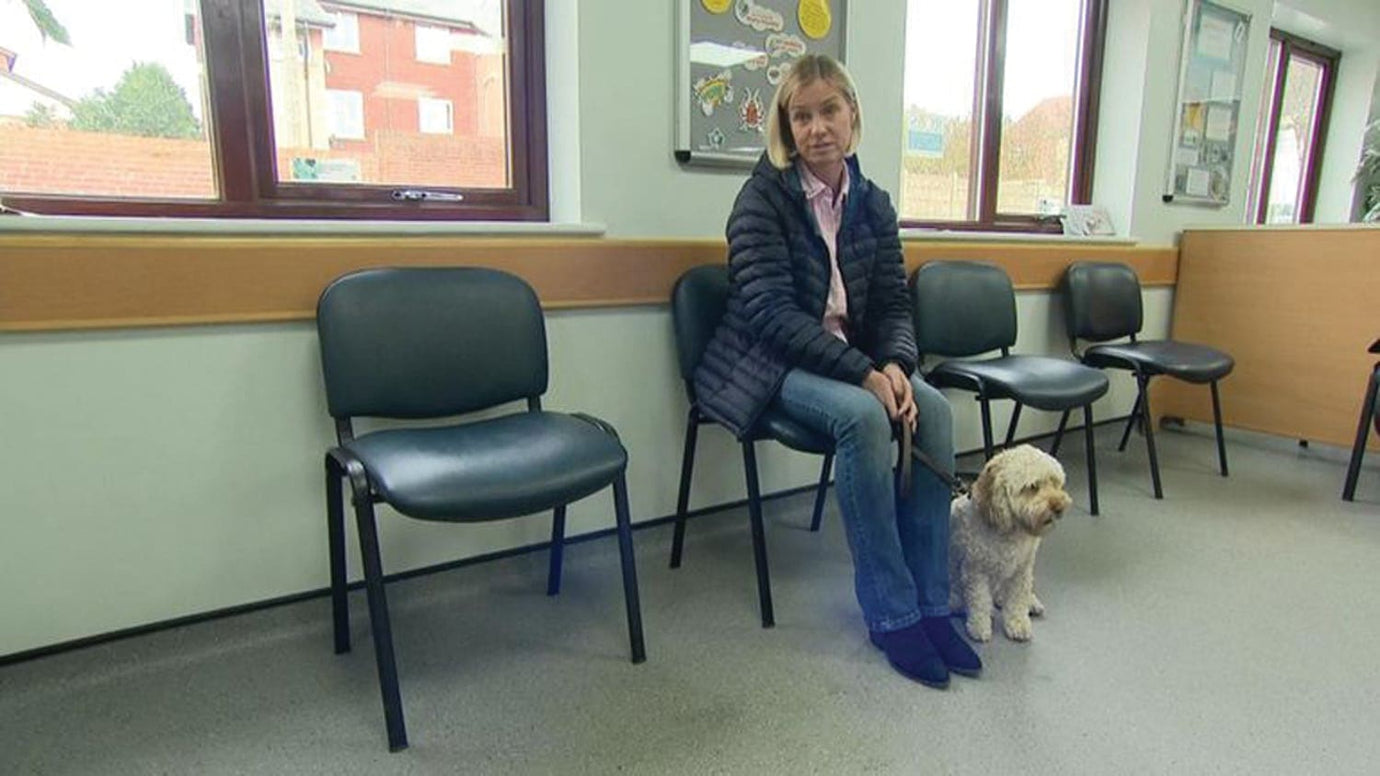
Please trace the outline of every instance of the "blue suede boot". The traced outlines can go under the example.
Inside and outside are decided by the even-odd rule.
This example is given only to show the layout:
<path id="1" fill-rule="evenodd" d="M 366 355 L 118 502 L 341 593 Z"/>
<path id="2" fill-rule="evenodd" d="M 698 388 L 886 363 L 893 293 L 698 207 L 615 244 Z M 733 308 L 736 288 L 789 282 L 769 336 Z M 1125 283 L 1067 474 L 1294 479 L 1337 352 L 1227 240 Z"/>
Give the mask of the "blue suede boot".
<path id="1" fill-rule="evenodd" d="M 981 673 L 982 664 L 979 657 L 955 628 L 950 617 L 928 617 L 921 620 L 922 628 L 949 671 L 970 677 L 976 677 Z"/>
<path id="2" fill-rule="evenodd" d="M 899 673 L 913 680 L 938 689 L 947 688 L 949 681 L 949 671 L 943 659 L 926 634 L 922 621 L 899 630 L 887 632 L 869 631 L 869 638 L 873 644 L 884 651 L 889 662 Z"/>

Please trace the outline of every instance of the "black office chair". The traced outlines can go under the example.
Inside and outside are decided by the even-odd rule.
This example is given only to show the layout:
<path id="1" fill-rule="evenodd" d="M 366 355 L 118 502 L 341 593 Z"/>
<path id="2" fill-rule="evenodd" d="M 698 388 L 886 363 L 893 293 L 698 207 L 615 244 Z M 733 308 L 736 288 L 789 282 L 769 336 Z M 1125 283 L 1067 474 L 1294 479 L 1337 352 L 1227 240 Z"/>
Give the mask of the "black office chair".
<path id="1" fill-rule="evenodd" d="M 1367 387 L 1365 397 L 1362 403 L 1356 438 L 1352 449 L 1342 497 L 1347 501 L 1353 501 L 1370 427 L 1373 422 L 1377 433 L 1380 434 L 1380 361 L 1373 368 Z M 1371 353 L 1380 353 L 1380 338 L 1367 349 Z"/>
<path id="2" fill-rule="evenodd" d="M 690 269 L 677 280 L 672 293 L 672 313 L 681 375 L 685 382 L 689 406 L 670 565 L 674 569 L 681 565 L 688 504 L 698 427 L 714 421 L 700 411 L 693 383 L 693 373 L 725 312 L 730 289 L 727 266 L 705 265 Z M 754 443 L 763 440 L 775 440 L 796 451 L 824 455 L 810 530 L 818 531 L 828 486 L 833 457 L 833 441 L 769 409 L 759 420 L 749 437 L 741 441 L 745 472 L 762 626 L 773 627 L 774 621 Z"/>
<path id="3" fill-rule="evenodd" d="M 1063 413 L 1052 453 L 1056 453 L 1071 410 L 1082 406 L 1084 416 L 1086 456 L 1091 514 L 1099 514 L 1092 414 L 1092 404 L 1107 392 L 1109 383 L 1105 373 L 1061 358 L 1010 354 L 1017 337 L 1016 303 L 1013 285 L 1003 268 L 989 263 L 964 261 L 932 261 L 920 267 L 910 278 L 918 350 L 927 381 L 938 387 L 973 391 L 980 402 L 985 457 L 990 459 L 994 453 L 990 401 L 1011 398 L 1015 403 L 1003 446 L 1011 446 L 1023 406 Z M 925 370 L 925 357 L 937 355 L 946 359 Z M 1000 356 L 973 361 L 971 357 L 999 350 Z"/>
<path id="4" fill-rule="evenodd" d="M 1210 384 L 1221 476 L 1226 477 L 1228 472 L 1217 382 L 1234 369 L 1234 360 L 1226 353 L 1205 345 L 1169 340 L 1142 341 L 1137 339 L 1143 320 L 1141 289 L 1136 273 L 1126 264 L 1101 262 L 1075 262 L 1067 268 L 1062 282 L 1070 349 L 1088 366 L 1131 370 L 1137 380 L 1138 396 L 1118 447 L 1119 452 L 1125 450 L 1132 427 L 1138 420 L 1145 432 L 1155 499 L 1163 496 L 1149 403 L 1149 383 L 1157 375 L 1166 375 L 1189 382 Z M 1091 344 L 1080 355 L 1076 346 L 1079 339 L 1099 344 Z M 1107 342 L 1128 337 L 1128 342 Z"/>
<path id="5" fill-rule="evenodd" d="M 335 421 L 338 443 L 325 457 L 329 547 L 335 652 L 350 650 L 341 479 L 348 476 L 355 510 L 389 747 L 393 752 L 407 747 L 373 506 L 382 501 L 409 518 L 448 522 L 490 521 L 554 509 L 547 593 L 559 593 L 566 505 L 612 485 L 632 660 L 639 664 L 645 657 L 625 481 L 627 455 L 611 425 L 590 416 L 542 411 L 540 397 L 548 388 L 548 358 L 543 316 L 536 295 L 524 281 L 507 273 L 481 268 L 369 269 L 339 277 L 324 290 L 318 303 L 317 320 L 328 408 Z M 443 419 L 525 398 L 528 409 L 481 421 L 378 430 L 355 437 L 351 418 Z"/>

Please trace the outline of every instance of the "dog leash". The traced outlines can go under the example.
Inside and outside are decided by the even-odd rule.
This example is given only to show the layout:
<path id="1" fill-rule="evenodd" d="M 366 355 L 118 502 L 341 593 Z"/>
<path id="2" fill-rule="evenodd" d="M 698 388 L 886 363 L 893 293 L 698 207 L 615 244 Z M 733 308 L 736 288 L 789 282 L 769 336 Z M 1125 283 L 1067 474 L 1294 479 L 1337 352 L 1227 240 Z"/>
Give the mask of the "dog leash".
<path id="1" fill-rule="evenodd" d="M 903 500 L 908 497 L 911 485 L 912 461 L 917 460 L 949 487 L 952 496 L 957 497 L 969 496 L 970 491 L 969 486 L 956 476 L 942 469 L 921 449 L 913 445 L 913 432 L 908 424 L 901 423 L 898 436 L 899 450 L 897 467 L 898 489 L 899 498 Z"/>

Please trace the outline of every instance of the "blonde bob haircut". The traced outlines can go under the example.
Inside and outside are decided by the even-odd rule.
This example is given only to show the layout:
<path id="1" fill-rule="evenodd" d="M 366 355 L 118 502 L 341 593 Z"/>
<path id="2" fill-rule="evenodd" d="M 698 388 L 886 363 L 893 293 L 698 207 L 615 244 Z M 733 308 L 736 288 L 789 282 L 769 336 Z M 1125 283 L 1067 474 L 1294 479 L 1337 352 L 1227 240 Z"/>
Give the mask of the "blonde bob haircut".
<path id="1" fill-rule="evenodd" d="M 841 63 L 829 56 L 820 54 L 803 55 L 794 61 L 787 76 L 780 82 L 772 101 L 772 109 L 768 111 L 766 134 L 768 155 L 771 162 L 778 169 L 790 168 L 798 152 L 791 129 L 789 113 L 789 102 L 796 93 L 820 80 L 837 89 L 844 97 L 852 112 L 852 136 L 844 154 L 851 155 L 855 152 L 862 137 L 862 112 L 852 79 Z"/>

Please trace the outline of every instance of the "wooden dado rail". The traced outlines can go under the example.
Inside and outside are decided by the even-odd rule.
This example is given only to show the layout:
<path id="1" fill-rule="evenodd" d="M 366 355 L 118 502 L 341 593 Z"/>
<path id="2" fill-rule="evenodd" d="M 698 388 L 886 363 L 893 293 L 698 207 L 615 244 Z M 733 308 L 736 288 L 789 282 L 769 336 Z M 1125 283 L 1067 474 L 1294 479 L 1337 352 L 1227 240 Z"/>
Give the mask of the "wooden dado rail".
<path id="1" fill-rule="evenodd" d="M 463 236 L 248 236 L 0 234 L 0 330 L 23 331 L 303 320 L 312 318 L 319 293 L 334 276 L 369 266 L 472 265 L 504 269 L 523 277 L 535 287 L 544 305 L 550 309 L 665 304 L 675 279 L 690 266 L 724 261 L 725 247 L 721 240 L 645 240 L 590 238 L 498 238 Z M 912 268 L 930 258 L 984 258 L 1004 265 L 1019 289 L 1053 288 L 1067 262 L 1081 258 L 1117 260 L 1132 264 L 1147 285 L 1173 285 L 1178 251 L 1172 248 L 1108 244 L 914 241 L 906 243 L 907 264 Z"/>
<path id="2" fill-rule="evenodd" d="M 1172 329 L 1175 338 L 1211 344 L 1233 354 L 1237 367 L 1220 385 L 1224 419 L 1227 425 L 1348 447 L 1353 443 L 1363 392 L 1376 357 L 1365 350 L 1380 334 L 1380 229 L 1309 229 L 1289 230 L 1189 230 L 1182 236 Z M 1212 422 L 1210 396 L 1206 388 L 1159 380 L 1152 398 L 1152 410 L 1159 414 Z"/>

